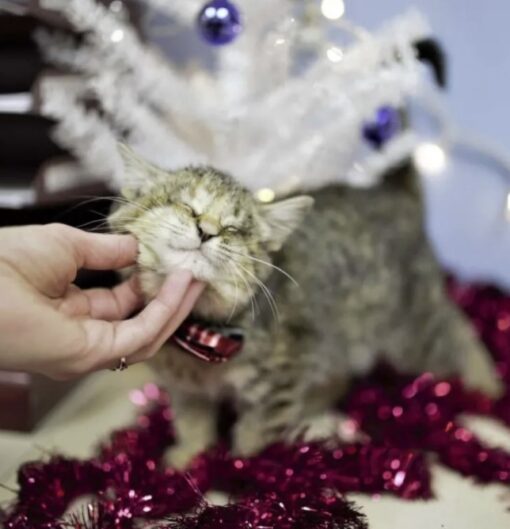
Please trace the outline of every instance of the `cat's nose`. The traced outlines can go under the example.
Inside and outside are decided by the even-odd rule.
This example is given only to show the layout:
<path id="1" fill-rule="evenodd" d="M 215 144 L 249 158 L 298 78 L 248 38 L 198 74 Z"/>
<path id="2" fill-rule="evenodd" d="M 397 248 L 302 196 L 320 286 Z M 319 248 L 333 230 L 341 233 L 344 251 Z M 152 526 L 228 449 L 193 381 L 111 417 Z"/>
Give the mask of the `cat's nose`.
<path id="1" fill-rule="evenodd" d="M 207 233 L 198 225 L 197 226 L 198 234 L 200 239 L 202 243 L 204 243 L 211 239 L 215 237 L 215 235 Z"/>
<path id="2" fill-rule="evenodd" d="M 211 216 L 203 215 L 197 220 L 197 228 L 198 234 L 202 244 L 217 236 L 220 230 L 218 224 L 215 219 L 210 217 Z"/>

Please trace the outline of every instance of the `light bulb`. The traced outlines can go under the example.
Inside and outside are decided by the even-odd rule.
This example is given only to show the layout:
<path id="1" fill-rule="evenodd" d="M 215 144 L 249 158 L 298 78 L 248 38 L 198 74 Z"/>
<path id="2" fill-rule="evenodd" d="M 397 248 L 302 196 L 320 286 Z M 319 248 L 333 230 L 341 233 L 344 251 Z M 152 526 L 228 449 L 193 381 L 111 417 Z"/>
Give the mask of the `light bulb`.
<path id="1" fill-rule="evenodd" d="M 506 210 L 505 208 L 506 218 L 509 222 L 510 220 L 510 193 L 508 193 L 506 199 Z"/>
<path id="2" fill-rule="evenodd" d="M 117 43 L 123 40 L 124 36 L 124 31 L 121 29 L 117 29 L 111 34 L 110 39 L 112 42 Z"/>
<path id="3" fill-rule="evenodd" d="M 265 203 L 269 203 L 273 201 L 275 197 L 275 193 L 272 189 L 266 188 L 264 188 L 259 190 L 256 194 L 257 197 L 259 201 Z"/>
<path id="4" fill-rule="evenodd" d="M 414 162 L 417 168 L 422 172 L 428 174 L 437 174 L 444 170 L 446 166 L 446 162 L 447 158 L 444 150 L 440 145 L 433 143 L 424 143 L 418 146 L 414 154 Z"/>
<path id="5" fill-rule="evenodd" d="M 345 11 L 345 5 L 343 0 L 322 0 L 321 7 L 321 11 L 324 16 L 325 17 L 331 20 L 338 20 L 344 15 Z"/>
<path id="6" fill-rule="evenodd" d="M 122 1 L 120 0 L 114 0 L 108 7 L 110 10 L 111 11 L 115 13 L 119 13 L 123 10 L 124 6 Z"/>

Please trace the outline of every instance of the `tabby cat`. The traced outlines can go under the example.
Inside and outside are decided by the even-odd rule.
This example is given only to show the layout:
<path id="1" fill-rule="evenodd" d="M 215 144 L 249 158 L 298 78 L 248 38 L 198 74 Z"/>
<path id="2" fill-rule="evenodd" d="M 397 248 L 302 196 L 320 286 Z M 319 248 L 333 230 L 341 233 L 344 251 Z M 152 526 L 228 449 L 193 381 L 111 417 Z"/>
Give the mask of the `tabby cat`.
<path id="1" fill-rule="evenodd" d="M 170 342 L 153 359 L 156 371 L 171 394 L 179 443 L 169 453 L 170 462 L 183 468 L 194 455 L 215 443 L 218 404 L 225 398 L 233 399 L 239 415 L 233 434 L 233 453 L 251 455 L 273 441 L 290 439 L 311 417 L 326 410 L 344 394 L 353 375 L 365 374 L 382 358 L 405 373 L 429 371 L 441 376 L 460 375 L 468 386 L 496 396 L 501 388 L 492 361 L 461 313 L 445 296 L 443 275 L 424 233 L 422 201 L 414 171 L 409 164 L 393 171 L 379 186 L 365 190 L 334 186 L 269 204 L 262 204 L 231 177 L 207 166 L 168 172 L 147 163 L 127 147 L 121 146 L 127 184 L 120 206 L 109 217 L 113 231 L 133 234 L 139 242 L 138 274 L 146 299 L 154 297 L 168 272 L 185 267 L 208 286 L 194 308 L 193 316 L 203 321 L 243 328 L 245 339 L 242 351 L 228 362 L 220 364 L 203 362 Z"/>

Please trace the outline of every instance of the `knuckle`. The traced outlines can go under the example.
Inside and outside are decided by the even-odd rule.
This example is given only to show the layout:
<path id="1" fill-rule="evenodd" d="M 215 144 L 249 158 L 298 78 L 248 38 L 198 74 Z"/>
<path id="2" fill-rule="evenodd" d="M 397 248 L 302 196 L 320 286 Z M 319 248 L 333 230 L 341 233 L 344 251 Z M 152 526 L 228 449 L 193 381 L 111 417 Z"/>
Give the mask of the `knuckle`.
<path id="1" fill-rule="evenodd" d="M 69 374 L 70 376 L 75 377 L 85 373 L 89 371 L 92 366 L 93 362 L 93 356 L 91 347 L 81 346 L 83 347 L 76 348 L 71 354 L 67 356 L 65 363 L 65 369 Z"/>
<path id="2" fill-rule="evenodd" d="M 73 229 L 69 226 L 61 223 L 56 223 L 47 224 L 46 228 L 50 230 L 53 234 L 61 236 L 69 234 L 72 230 Z"/>
<path id="3" fill-rule="evenodd" d="M 139 329 L 139 336 L 141 343 L 141 347 L 144 347 L 151 343 L 158 331 L 159 327 L 155 323 L 150 321 L 148 317 L 146 312 L 141 312 L 137 317 L 137 329 Z"/>
<path id="4" fill-rule="evenodd" d="M 89 348 L 84 346 L 81 347 L 77 348 L 71 353 L 71 354 L 69 358 L 69 363 L 74 364 L 76 364 L 84 362 L 89 355 Z"/>

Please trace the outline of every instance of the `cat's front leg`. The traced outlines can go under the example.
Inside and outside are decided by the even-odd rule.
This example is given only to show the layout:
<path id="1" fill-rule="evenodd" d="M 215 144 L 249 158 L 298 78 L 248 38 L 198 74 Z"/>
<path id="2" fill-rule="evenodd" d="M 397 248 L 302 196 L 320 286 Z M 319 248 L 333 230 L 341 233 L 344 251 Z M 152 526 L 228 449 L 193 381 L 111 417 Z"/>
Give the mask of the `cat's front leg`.
<path id="1" fill-rule="evenodd" d="M 234 430 L 233 445 L 233 451 L 235 455 L 246 456 L 254 455 L 270 444 L 280 441 L 287 442 L 294 442 L 299 439 L 307 441 L 317 440 L 342 439 L 347 440 L 349 433 L 343 429 L 346 417 L 334 411 L 334 404 L 347 386 L 346 380 L 335 379 L 336 387 L 332 387 L 326 383 L 312 393 L 294 373 L 286 376 L 282 374 L 282 379 L 274 384 L 266 396 L 256 404 L 250 406 L 242 412 Z"/>
<path id="2" fill-rule="evenodd" d="M 248 405 L 242 410 L 234 429 L 233 442 L 233 454 L 241 456 L 250 456 L 257 453 L 267 446 L 275 442 L 292 440 L 303 418 L 304 413 L 305 393 L 296 374 L 289 370 L 265 375 L 266 379 L 262 383 L 267 387 L 262 397 Z"/>
<path id="3" fill-rule="evenodd" d="M 499 397 L 503 391 L 503 385 L 497 373 L 496 366 L 489 353 L 477 337 L 473 329 L 457 308 L 446 303 L 436 314 L 427 337 L 419 362 L 425 371 L 430 371 L 439 376 L 459 375 L 468 389 L 480 391 L 492 397 Z"/>
<path id="4" fill-rule="evenodd" d="M 248 457 L 256 454 L 269 445 L 279 441 L 288 441 L 292 440 L 294 433 L 299 426 L 299 419 L 300 413 L 296 406 L 286 406 L 282 408 L 276 414 L 265 406 L 262 408 L 251 408 L 245 411 L 240 417 L 234 429 L 232 453 L 237 456 Z"/>
<path id="5" fill-rule="evenodd" d="M 165 460 L 168 465 L 178 469 L 183 469 L 187 467 L 194 457 L 211 447 L 216 442 L 217 404 L 205 396 L 178 392 L 172 392 L 172 406 L 174 413 L 174 425 L 176 436 L 176 444 L 168 449 L 165 455 Z"/>

